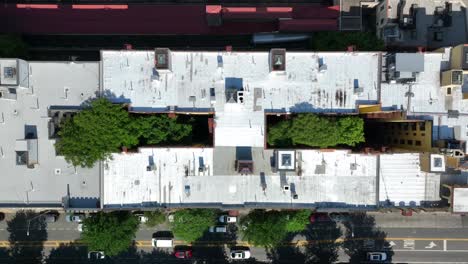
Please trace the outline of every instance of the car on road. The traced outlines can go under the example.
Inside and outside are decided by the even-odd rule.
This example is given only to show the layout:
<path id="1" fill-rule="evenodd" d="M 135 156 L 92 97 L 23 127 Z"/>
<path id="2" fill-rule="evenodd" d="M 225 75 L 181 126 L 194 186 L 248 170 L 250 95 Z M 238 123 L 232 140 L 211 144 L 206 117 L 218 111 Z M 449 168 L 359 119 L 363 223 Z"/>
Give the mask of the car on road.
<path id="1" fill-rule="evenodd" d="M 387 254 L 384 252 L 368 252 L 367 255 L 367 259 L 370 261 L 386 261 L 387 259 Z"/>
<path id="2" fill-rule="evenodd" d="M 79 232 L 83 232 L 83 225 L 81 222 L 79 225 L 78 223 L 77 229 Z"/>
<path id="3" fill-rule="evenodd" d="M 88 259 L 92 260 L 96 260 L 105 259 L 105 255 L 103 251 L 92 251 L 88 252 Z"/>
<path id="4" fill-rule="evenodd" d="M 328 214 L 326 213 L 313 213 L 310 217 L 310 223 L 324 222 L 328 222 L 331 221 L 331 220 Z"/>
<path id="5" fill-rule="evenodd" d="M 237 217 L 233 216 L 223 215 L 221 216 L 220 216 L 218 220 L 219 220 L 220 223 L 236 223 L 237 221 Z"/>
<path id="6" fill-rule="evenodd" d="M 247 249 L 243 250 L 232 250 L 229 255 L 231 259 L 236 260 L 245 259 L 249 259 L 251 256 L 250 250 L 246 250 Z"/>
<path id="7" fill-rule="evenodd" d="M 0 221 L 3 221 L 5 218 L 5 214 L 1 212 L 0 213 Z"/>
<path id="8" fill-rule="evenodd" d="M 156 238 L 152 238 L 152 246 L 158 248 L 172 248 L 173 246 L 173 239 L 168 237 L 160 237 Z"/>
<path id="9" fill-rule="evenodd" d="M 58 217 L 56 214 L 51 213 L 47 213 L 40 216 L 41 220 L 47 223 L 53 223 L 57 221 Z"/>
<path id="10" fill-rule="evenodd" d="M 138 215 L 139 222 L 142 223 L 146 223 L 148 221 L 148 217 L 147 217 L 143 215 Z"/>
<path id="11" fill-rule="evenodd" d="M 75 222 L 80 223 L 84 220 L 85 216 L 84 214 L 69 214 L 68 216 L 67 214 L 65 218 L 67 222 Z"/>
<path id="12" fill-rule="evenodd" d="M 188 249 L 181 249 L 179 250 L 175 250 L 174 252 L 174 256 L 179 259 L 191 259 L 192 257 L 192 250 Z"/>
<path id="13" fill-rule="evenodd" d="M 209 227 L 209 232 L 214 233 L 226 233 L 227 231 L 227 230 L 226 226 L 213 226 Z"/>

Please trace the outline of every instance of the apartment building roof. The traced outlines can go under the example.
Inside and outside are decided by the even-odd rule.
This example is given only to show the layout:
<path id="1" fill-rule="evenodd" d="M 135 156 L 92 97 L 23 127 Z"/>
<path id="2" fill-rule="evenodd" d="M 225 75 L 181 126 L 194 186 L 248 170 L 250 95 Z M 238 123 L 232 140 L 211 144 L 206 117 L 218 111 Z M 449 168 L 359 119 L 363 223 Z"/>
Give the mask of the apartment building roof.
<path id="1" fill-rule="evenodd" d="M 379 53 L 375 52 L 350 53 L 344 52 L 336 53 L 286 52 L 279 50 L 279 55 L 284 57 L 283 65 L 286 70 L 273 70 L 275 52 L 214 52 L 166 51 L 166 59 L 169 63 L 162 69 L 155 69 L 155 51 L 101 51 L 103 91 L 117 102 L 128 102 L 134 111 L 169 111 L 170 107 L 177 112 L 216 112 L 215 146 L 243 146 L 262 147 L 264 143 L 264 112 L 327 112 L 346 113 L 355 112 L 358 102 L 377 102 L 378 77 L 379 73 Z"/>
<path id="2" fill-rule="evenodd" d="M 274 151 L 261 148 L 245 148 L 251 155 L 254 169 L 251 174 L 240 174 L 236 168 L 236 155 L 240 155 L 237 147 L 216 147 L 212 148 L 140 148 L 139 153 L 116 154 L 106 164 L 104 172 L 104 208 L 152 206 L 165 205 L 171 207 L 192 205 L 205 206 L 219 206 L 306 207 L 320 204 L 332 207 L 363 207 L 376 205 L 376 187 L 377 181 L 376 156 L 371 155 L 351 154 L 346 151 L 323 152 L 318 150 L 297 150 L 296 155 L 301 172 L 293 171 L 284 172 L 272 171 L 271 160 L 274 156 Z M 287 191 L 283 186 L 288 186 Z"/>
<path id="3" fill-rule="evenodd" d="M 66 62 L 26 62 L 22 61 L 14 66 L 17 73 L 28 77 L 29 87 L 0 86 L 2 94 L 0 105 L 0 182 L 0 204 L 25 207 L 30 206 L 61 206 L 65 197 L 69 196 L 71 206 L 82 207 L 96 207 L 100 194 L 99 168 L 86 169 L 80 168 L 75 168 L 66 162 L 63 157 L 56 156 L 54 146 L 55 139 L 49 139 L 49 109 L 53 106 L 67 107 L 71 106 L 75 107 L 80 105 L 84 100 L 95 96 L 99 86 L 99 62 L 72 63 Z"/>
<path id="4" fill-rule="evenodd" d="M 419 153 L 407 153 L 405 154 L 388 154 L 380 155 L 379 180 L 379 202 L 384 206 L 419 206 L 424 204 L 424 202 L 430 202 L 440 200 L 439 192 L 440 188 L 440 174 L 421 172 L 420 161 L 420 157 Z"/>
<path id="5" fill-rule="evenodd" d="M 310 112 L 319 113 L 355 113 L 357 104 L 378 102 L 380 86 L 382 109 L 408 109 L 408 116 L 420 115 L 433 120 L 440 127 L 438 136 L 464 122 L 467 106 L 456 89 L 449 98 L 440 87 L 440 70 L 448 66 L 449 49 L 444 53 L 424 53 L 424 72 L 417 73 L 414 82 L 398 83 L 380 83 L 380 52 L 344 52 L 334 53 L 288 52 L 280 49 L 269 52 L 197 52 L 156 49 L 156 51 L 102 51 L 102 61 L 98 63 L 74 63 L 24 62 L 28 78 L 19 82 L 27 88 L 18 88 L 16 94 L 3 87 L 0 108 L 5 126 L 0 126 L 1 168 L 8 172 L 0 177 L 6 183 L 4 192 L 0 192 L 0 202 L 23 203 L 58 203 L 68 194 L 77 201 L 88 204 L 101 200 L 104 207 L 113 208 L 167 205 L 171 206 L 192 205 L 214 206 L 221 205 L 272 206 L 287 207 L 310 206 L 365 207 L 389 202 L 406 206 L 438 199 L 438 174 L 427 174 L 420 171 L 417 154 L 397 154 L 380 156 L 364 154 L 351 154 L 346 151 L 294 150 L 294 164 L 286 154 L 283 171 L 274 166 L 275 150 L 265 149 L 265 114 Z M 214 112 L 214 148 L 140 148 L 138 153 L 114 154 L 113 159 L 106 162 L 102 174 L 102 197 L 100 191 L 99 167 L 88 169 L 74 168 L 54 153 L 49 124 L 51 110 L 70 107 L 75 108 L 98 92 L 116 102 L 129 103 L 131 111 L 193 113 Z M 34 169 L 16 165 L 16 155 L 20 151 L 21 156 L 37 153 L 37 162 L 32 158 Z M 458 110 L 461 114 L 458 118 L 448 117 L 447 110 Z"/>

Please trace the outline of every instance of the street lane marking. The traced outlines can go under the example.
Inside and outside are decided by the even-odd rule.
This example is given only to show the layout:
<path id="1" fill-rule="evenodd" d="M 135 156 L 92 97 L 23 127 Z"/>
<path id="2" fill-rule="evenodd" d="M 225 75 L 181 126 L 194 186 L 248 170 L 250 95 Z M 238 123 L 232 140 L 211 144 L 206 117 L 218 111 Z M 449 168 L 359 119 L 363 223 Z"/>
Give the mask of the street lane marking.
<path id="1" fill-rule="evenodd" d="M 431 248 L 437 247 L 437 243 L 436 245 L 433 241 L 431 241 L 428 246 L 424 247 L 427 249 L 433 249 Z"/>
<path id="2" fill-rule="evenodd" d="M 403 247 L 407 249 L 411 249 L 414 250 L 415 248 L 415 240 L 411 239 L 407 239 L 403 241 Z"/>
<path id="3" fill-rule="evenodd" d="M 392 248 L 397 244 L 393 241 L 403 241 L 404 247 L 403 251 L 409 251 L 413 250 L 418 251 L 443 251 L 464 252 L 468 252 L 468 250 L 447 250 L 447 241 L 459 241 L 468 242 L 468 238 L 393 238 L 355 238 L 347 239 L 357 241 L 362 240 L 366 241 L 373 240 L 385 240 L 390 242 L 388 248 Z M 50 240 L 48 241 L 18 241 L 15 243 L 24 245 L 52 247 L 64 244 L 83 245 L 83 242 L 76 240 Z M 346 239 L 341 238 L 334 240 L 313 240 L 309 241 L 305 240 L 301 240 L 296 242 L 285 243 L 282 245 L 299 246 L 306 246 L 310 244 L 323 243 L 343 243 Z M 415 250 L 414 247 L 415 241 L 430 241 L 428 249 L 432 250 Z M 197 242 L 197 245 L 202 246 L 219 246 L 226 243 L 226 241 L 205 241 L 203 242 Z M 135 240 L 135 245 L 139 247 L 152 247 L 151 240 Z M 439 250 L 431 249 L 437 246 L 433 240 L 438 241 L 443 240 L 443 249 Z M 10 242 L 6 240 L 4 241 L 0 241 L 0 247 L 10 247 Z M 180 240 L 174 240 L 174 245 L 187 245 L 191 244 Z M 254 246 L 244 241 L 239 241 L 235 243 L 240 246 Z"/>

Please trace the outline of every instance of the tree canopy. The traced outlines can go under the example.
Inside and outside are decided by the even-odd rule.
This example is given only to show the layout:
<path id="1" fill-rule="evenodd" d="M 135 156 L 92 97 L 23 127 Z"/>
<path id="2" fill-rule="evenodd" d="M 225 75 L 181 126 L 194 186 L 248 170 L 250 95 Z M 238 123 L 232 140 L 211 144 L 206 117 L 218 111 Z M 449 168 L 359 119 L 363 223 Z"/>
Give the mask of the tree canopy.
<path id="1" fill-rule="evenodd" d="M 341 145 L 354 146 L 359 143 L 365 141 L 364 134 L 364 122 L 362 118 L 356 116 L 338 117 L 323 117 L 313 114 L 300 114 L 290 120 L 281 121 L 269 128 L 268 137 L 268 143 L 270 146 L 283 147 L 290 147 L 298 145 L 303 145 L 323 148 Z"/>
<path id="2" fill-rule="evenodd" d="M 377 38 L 376 33 L 368 32 L 346 32 L 338 31 L 336 32 L 318 32 L 314 34 L 312 38 L 311 45 L 313 50 L 322 51 L 342 51 L 346 50 L 348 46 L 355 45 L 357 50 L 366 51 L 381 51 L 385 49 L 385 46 L 383 41 Z"/>
<path id="3" fill-rule="evenodd" d="M 26 43 L 24 42 L 23 41 L 21 37 L 16 35 L 0 35 L 0 57 L 3 58 L 20 58 L 25 59 L 27 56 L 28 47 Z"/>
<path id="4" fill-rule="evenodd" d="M 165 222 L 166 218 L 164 213 L 158 210 L 154 211 L 146 211 L 144 214 L 144 216 L 148 218 L 145 224 L 146 226 L 150 227 L 154 227 Z"/>
<path id="5" fill-rule="evenodd" d="M 114 256 L 128 249 L 131 245 L 139 225 L 138 218 L 128 212 L 119 212 L 105 213 L 101 212 L 86 219 L 83 222 L 83 229 L 82 238 L 83 242 L 87 244 L 89 250 L 93 250 L 104 251 L 107 256 Z"/>
<path id="6" fill-rule="evenodd" d="M 131 148 L 139 145 L 156 144 L 163 142 L 176 142 L 187 136 L 191 133 L 192 129 L 191 125 L 178 123 L 176 118 L 170 118 L 166 115 L 162 115 L 132 116 L 120 105 L 113 104 L 107 99 L 102 98 L 93 100 L 86 107 L 71 118 L 64 121 L 61 125 L 58 134 L 60 138 L 55 145 L 58 153 L 64 156 L 66 160 L 75 166 L 88 167 L 92 167 L 96 161 L 109 159 L 112 153 L 117 152 L 123 147 Z"/>
<path id="7" fill-rule="evenodd" d="M 311 212 L 309 210 L 287 211 L 279 211 L 273 210 L 269 211 L 261 210 L 253 210 L 241 220 L 241 224 L 243 227 L 243 235 L 246 240 L 256 246 L 263 246 L 269 248 L 275 247 L 284 240 L 288 233 L 293 232 L 299 232 L 305 229 Z"/>
<path id="8" fill-rule="evenodd" d="M 170 224 L 172 224 L 172 230 L 175 236 L 176 237 L 183 240 L 187 242 L 192 242 L 197 240 L 203 236 L 204 232 L 206 232 L 210 226 L 216 225 L 216 219 L 217 211 L 212 209 L 184 209 L 174 212 L 174 221 Z"/>

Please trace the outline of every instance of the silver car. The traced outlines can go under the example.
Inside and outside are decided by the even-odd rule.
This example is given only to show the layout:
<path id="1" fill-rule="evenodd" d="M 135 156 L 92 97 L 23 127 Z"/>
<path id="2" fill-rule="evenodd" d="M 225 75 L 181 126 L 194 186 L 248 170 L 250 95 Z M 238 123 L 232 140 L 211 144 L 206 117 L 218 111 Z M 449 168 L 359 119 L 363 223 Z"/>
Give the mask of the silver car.
<path id="1" fill-rule="evenodd" d="M 384 252 L 368 252 L 367 254 L 369 262 L 370 261 L 378 261 L 376 262 L 382 261 L 386 261 L 387 259 L 387 254 Z"/>

